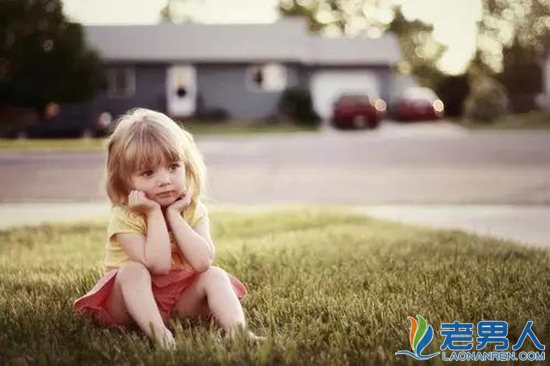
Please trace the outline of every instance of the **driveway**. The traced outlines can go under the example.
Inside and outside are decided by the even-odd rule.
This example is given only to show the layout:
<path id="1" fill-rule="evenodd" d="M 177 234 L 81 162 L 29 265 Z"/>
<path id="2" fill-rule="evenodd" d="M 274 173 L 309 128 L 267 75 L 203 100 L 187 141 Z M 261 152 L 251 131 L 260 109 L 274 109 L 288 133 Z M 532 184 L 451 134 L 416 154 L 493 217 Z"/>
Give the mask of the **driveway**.
<path id="1" fill-rule="evenodd" d="M 505 240 L 513 240 L 525 245 L 550 249 L 550 206 L 517 206 L 495 205 L 384 205 L 380 206 L 355 207 L 356 212 L 381 219 L 390 220 L 408 224 L 426 226 L 437 229 L 457 229 L 480 235 L 485 235 Z"/>

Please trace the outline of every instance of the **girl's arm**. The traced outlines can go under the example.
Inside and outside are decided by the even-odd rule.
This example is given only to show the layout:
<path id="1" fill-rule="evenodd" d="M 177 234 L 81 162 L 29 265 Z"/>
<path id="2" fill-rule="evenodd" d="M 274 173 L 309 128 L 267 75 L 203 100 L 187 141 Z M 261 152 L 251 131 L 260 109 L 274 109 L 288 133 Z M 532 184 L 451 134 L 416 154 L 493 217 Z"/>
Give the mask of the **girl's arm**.
<path id="1" fill-rule="evenodd" d="M 173 234 L 177 244 L 183 254 L 191 266 L 198 272 L 202 272 L 208 269 L 212 263 L 215 251 L 210 234 L 207 220 L 201 221 L 197 226 L 195 231 L 183 218 L 180 212 L 178 205 L 173 205 L 166 209 L 166 219 L 171 228 Z"/>
<path id="2" fill-rule="evenodd" d="M 143 193 L 144 192 L 134 191 L 129 194 L 129 208 L 146 216 L 147 226 L 147 232 L 145 238 L 143 235 L 127 233 L 117 234 L 116 238 L 131 260 L 137 261 L 142 263 L 154 274 L 166 274 L 170 271 L 171 265 L 171 249 L 169 236 L 165 220 L 160 207 L 156 202 L 147 199 Z"/>

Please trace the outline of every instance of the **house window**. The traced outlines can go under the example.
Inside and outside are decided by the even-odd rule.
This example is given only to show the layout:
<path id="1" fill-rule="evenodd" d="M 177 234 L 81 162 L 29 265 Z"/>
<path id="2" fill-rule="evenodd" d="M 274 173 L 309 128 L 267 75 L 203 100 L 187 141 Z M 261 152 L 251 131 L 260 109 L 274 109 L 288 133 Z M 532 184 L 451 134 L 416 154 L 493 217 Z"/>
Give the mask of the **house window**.
<path id="1" fill-rule="evenodd" d="M 135 69 L 132 67 L 111 67 L 106 70 L 107 82 L 107 96 L 110 98 L 124 98 L 131 97 L 135 92 Z"/>
<path id="2" fill-rule="evenodd" d="M 251 66 L 248 70 L 247 76 L 248 82 L 247 84 L 250 85 L 252 90 L 257 91 L 282 91 L 287 86 L 287 71 L 284 65 L 280 64 L 270 63 L 269 64 L 257 65 Z"/>

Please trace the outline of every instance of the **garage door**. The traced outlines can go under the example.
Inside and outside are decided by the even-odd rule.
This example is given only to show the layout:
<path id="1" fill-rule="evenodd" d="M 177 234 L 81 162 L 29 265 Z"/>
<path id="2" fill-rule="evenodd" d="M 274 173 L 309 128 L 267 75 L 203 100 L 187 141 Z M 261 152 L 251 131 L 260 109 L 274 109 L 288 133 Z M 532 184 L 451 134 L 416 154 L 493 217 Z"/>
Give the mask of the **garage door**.
<path id="1" fill-rule="evenodd" d="M 376 72 L 365 70 L 342 70 L 340 71 L 318 71 L 313 74 L 310 84 L 310 88 L 312 95 L 314 109 L 321 117 L 326 119 L 331 116 L 333 103 L 338 96 L 344 93 L 366 93 L 372 98 L 378 98 L 380 95 L 380 89 L 379 80 Z"/>

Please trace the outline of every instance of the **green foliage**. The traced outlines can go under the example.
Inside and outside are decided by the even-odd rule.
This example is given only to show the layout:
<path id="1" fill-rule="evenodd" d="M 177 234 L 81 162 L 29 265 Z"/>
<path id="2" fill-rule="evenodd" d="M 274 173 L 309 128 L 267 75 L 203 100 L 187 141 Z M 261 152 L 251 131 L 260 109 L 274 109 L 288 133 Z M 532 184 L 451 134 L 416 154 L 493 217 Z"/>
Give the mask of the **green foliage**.
<path id="1" fill-rule="evenodd" d="M 282 116 L 291 120 L 298 125 L 303 126 L 308 126 L 313 127 L 318 126 L 321 122 L 320 118 L 313 109 L 312 99 L 309 90 L 296 88 L 287 88 L 282 94 L 279 103 L 279 110 Z"/>
<path id="2" fill-rule="evenodd" d="M 421 85 L 435 89 L 438 83 L 445 75 L 436 67 L 437 63 L 444 53 L 447 48 L 433 38 L 433 26 L 424 23 L 418 20 L 410 21 L 405 18 L 401 10 L 398 6 L 395 10 L 395 16 L 389 28 L 398 38 L 405 64 L 410 68 L 410 73 L 416 76 Z"/>
<path id="3" fill-rule="evenodd" d="M 542 55 L 542 54 L 550 39 L 550 2 L 538 0 L 482 0 L 482 16 L 479 26 L 478 46 L 482 62 L 494 71 L 500 71 L 502 64 L 507 61 L 503 56 L 506 49 L 514 44 L 529 55 Z M 517 70 L 520 76 L 522 71 Z M 536 58 L 531 60 L 536 61 Z"/>
<path id="4" fill-rule="evenodd" d="M 475 322 L 486 319 L 505 320 L 510 324 L 509 339 L 515 342 L 526 320 L 533 320 L 536 334 L 547 345 L 550 334 L 547 300 L 550 295 L 550 253 L 454 231 L 433 231 L 376 221 L 340 212 L 311 210 L 275 211 L 255 215 L 230 212 L 214 212 L 211 218 L 213 234 L 217 249 L 216 264 L 243 281 L 250 291 L 243 303 L 250 327 L 259 334 L 269 336 L 265 343 L 255 346 L 241 342 L 231 345 L 221 342 L 217 335 L 217 324 L 173 319 L 178 349 L 172 353 L 154 349 L 142 334 L 132 331 L 102 329 L 72 311 L 72 301 L 91 288 L 100 277 L 100 267 L 104 246 L 106 222 L 21 228 L 0 232 L 0 315 L 0 364 L 129 364 L 152 365 L 159 364 L 310 365 L 403 365 L 411 360 L 393 355 L 395 351 L 409 348 L 408 315 L 422 314 L 437 330 L 439 323 L 454 321 Z M 431 366 L 446 364 L 437 358 L 430 361 Z M 436 332 L 433 348 L 442 341 Z"/>
<path id="5" fill-rule="evenodd" d="M 543 77 L 540 62 L 536 53 L 532 50 L 524 49 L 516 38 L 512 44 L 504 49 L 503 71 L 499 76 L 499 80 L 510 92 L 517 93 L 528 93 L 533 94 L 542 92 Z"/>
<path id="6" fill-rule="evenodd" d="M 282 15 L 287 16 L 296 16 L 305 18 L 311 31 L 316 32 L 322 32 L 328 28 L 332 31 L 339 30 L 344 36 L 354 37 L 366 31 L 369 32 L 379 34 L 387 29 L 392 20 L 391 16 L 394 6 L 389 2 L 382 2 L 377 0 L 349 1 L 348 2 L 329 0 L 313 0 L 309 1 L 295 0 L 281 0 L 279 3 L 279 10 Z M 365 21 L 361 24 L 355 21 L 352 27 L 351 22 L 359 17 Z"/>
<path id="7" fill-rule="evenodd" d="M 432 26 L 417 20 L 412 21 L 405 18 L 400 7 L 390 2 L 382 2 L 375 0 L 369 0 L 354 2 L 343 2 L 327 0 L 320 0 L 307 2 L 296 0 L 281 0 L 279 7 L 281 14 L 288 16 L 297 16 L 305 18 L 311 31 L 321 33 L 328 29 L 332 31 L 339 30 L 342 35 L 352 37 L 364 34 L 373 35 L 379 35 L 387 31 L 394 33 L 398 38 L 406 67 L 413 74 L 418 78 L 421 84 L 433 88 L 443 75 L 436 65 L 446 48 L 434 39 Z M 359 17 L 363 22 L 360 28 L 357 21 Z M 319 14 L 326 14 L 322 18 Z"/>
<path id="8" fill-rule="evenodd" d="M 0 104 L 29 107 L 33 107 L 41 110 L 49 101 L 62 102 L 80 102 L 92 97 L 101 86 L 102 70 L 100 62 L 96 53 L 87 49 L 84 40 L 82 26 L 69 22 L 63 14 L 61 0 L 32 0 L 10 1 L 0 1 L 0 39 L 2 43 L 0 50 Z"/>
<path id="9" fill-rule="evenodd" d="M 543 80 L 542 65 L 536 52 L 531 48 L 527 48 L 523 47 L 517 38 L 510 46 L 503 49 L 503 71 L 497 76 L 499 80 L 509 92 L 510 108 L 513 112 L 524 112 L 536 109 L 535 96 L 543 91 Z"/>
<path id="10" fill-rule="evenodd" d="M 485 76 L 479 76 L 474 80 L 471 91 L 465 102 L 465 111 L 466 117 L 472 120 L 484 123 L 491 122 L 503 116 L 507 113 L 508 103 L 508 99 L 504 87 L 495 79 Z"/>
<path id="11" fill-rule="evenodd" d="M 194 21 L 197 17 L 197 12 L 201 10 L 199 6 L 203 4 L 203 0 L 166 0 L 165 6 L 161 9 L 160 14 L 161 21 L 167 23 L 173 23 Z"/>

